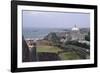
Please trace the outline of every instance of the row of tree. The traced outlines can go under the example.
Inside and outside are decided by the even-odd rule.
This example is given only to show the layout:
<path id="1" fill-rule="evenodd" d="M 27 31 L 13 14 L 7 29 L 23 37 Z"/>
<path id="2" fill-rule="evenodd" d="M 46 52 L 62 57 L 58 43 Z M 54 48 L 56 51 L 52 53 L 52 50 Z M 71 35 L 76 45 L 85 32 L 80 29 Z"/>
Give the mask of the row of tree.
<path id="1" fill-rule="evenodd" d="M 85 43 L 80 43 L 77 41 L 68 41 L 64 44 L 67 45 L 75 45 L 83 48 L 90 49 L 90 45 L 88 45 Z"/>

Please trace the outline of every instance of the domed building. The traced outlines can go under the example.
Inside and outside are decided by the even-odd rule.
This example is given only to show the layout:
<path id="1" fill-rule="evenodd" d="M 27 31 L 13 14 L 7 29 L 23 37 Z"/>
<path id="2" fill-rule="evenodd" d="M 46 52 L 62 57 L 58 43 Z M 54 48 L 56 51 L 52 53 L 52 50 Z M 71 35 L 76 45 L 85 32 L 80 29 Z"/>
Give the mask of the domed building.
<path id="1" fill-rule="evenodd" d="M 81 41 L 85 40 L 85 35 L 81 33 L 79 28 L 75 25 L 69 32 L 66 32 L 65 37 L 66 38 L 61 38 L 61 42 L 72 41 Z"/>
<path id="2" fill-rule="evenodd" d="M 75 25 L 72 29 L 72 31 L 79 31 L 79 28 Z"/>
<path id="3" fill-rule="evenodd" d="M 73 41 L 78 41 L 86 39 L 85 38 L 85 36 L 84 35 L 80 33 L 80 29 L 75 25 L 72 29 L 70 33 L 71 39 Z"/>

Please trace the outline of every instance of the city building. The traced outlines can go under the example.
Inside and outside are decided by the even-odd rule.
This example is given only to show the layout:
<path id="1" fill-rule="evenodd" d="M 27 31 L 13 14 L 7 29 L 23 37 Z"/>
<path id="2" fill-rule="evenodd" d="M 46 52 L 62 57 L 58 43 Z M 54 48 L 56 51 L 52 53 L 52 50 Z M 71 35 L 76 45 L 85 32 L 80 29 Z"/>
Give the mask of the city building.
<path id="1" fill-rule="evenodd" d="M 85 39 L 85 35 L 81 33 L 79 28 L 75 25 L 70 32 L 71 40 L 73 41 L 77 41 L 84 40 Z"/>

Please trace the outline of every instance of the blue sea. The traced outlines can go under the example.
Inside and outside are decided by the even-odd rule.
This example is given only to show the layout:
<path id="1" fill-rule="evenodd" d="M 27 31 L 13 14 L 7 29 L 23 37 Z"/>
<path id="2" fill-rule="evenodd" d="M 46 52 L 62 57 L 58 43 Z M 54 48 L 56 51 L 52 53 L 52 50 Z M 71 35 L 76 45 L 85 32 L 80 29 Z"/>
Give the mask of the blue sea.
<path id="1" fill-rule="evenodd" d="M 23 30 L 23 35 L 26 40 L 28 38 L 33 39 L 42 39 L 43 38 L 51 32 L 60 32 L 65 31 L 63 29 L 55 28 L 23 28 L 22 32 Z"/>

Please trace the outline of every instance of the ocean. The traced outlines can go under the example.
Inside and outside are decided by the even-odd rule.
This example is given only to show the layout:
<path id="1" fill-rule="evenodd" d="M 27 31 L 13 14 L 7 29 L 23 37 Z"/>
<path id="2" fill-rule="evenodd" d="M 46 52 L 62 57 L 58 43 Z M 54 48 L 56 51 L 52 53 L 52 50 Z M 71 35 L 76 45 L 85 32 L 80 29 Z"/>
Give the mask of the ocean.
<path id="1" fill-rule="evenodd" d="M 63 32 L 64 30 L 63 29 L 55 28 L 23 28 L 22 32 L 25 39 L 42 39 L 51 32 Z"/>

